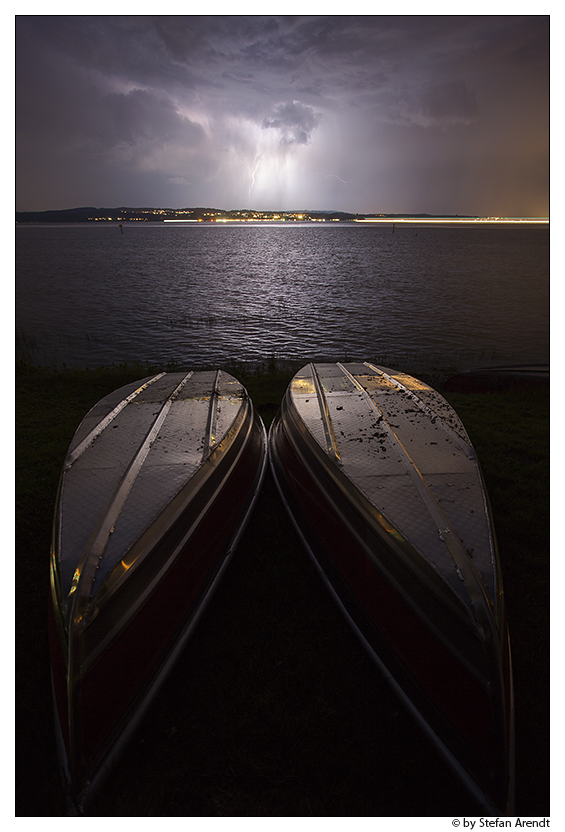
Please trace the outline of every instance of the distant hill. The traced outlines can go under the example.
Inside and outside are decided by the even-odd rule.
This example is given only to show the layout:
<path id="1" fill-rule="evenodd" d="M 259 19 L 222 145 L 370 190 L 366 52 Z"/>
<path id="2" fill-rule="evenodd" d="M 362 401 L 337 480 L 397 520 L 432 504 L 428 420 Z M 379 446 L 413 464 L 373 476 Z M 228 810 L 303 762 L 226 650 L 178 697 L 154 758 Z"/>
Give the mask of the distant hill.
<path id="1" fill-rule="evenodd" d="M 90 207 L 82 208 L 46 211 L 40 212 L 16 212 L 16 222 L 77 222 L 86 221 L 98 209 Z"/>
<path id="2" fill-rule="evenodd" d="M 150 215 L 152 221 L 159 218 L 152 213 L 157 209 L 146 208 L 114 208 L 81 207 L 69 209 L 34 212 L 16 212 L 16 223 L 86 222 L 105 220 L 116 221 L 122 219 L 126 221 L 133 220 L 148 220 Z"/>
<path id="3" fill-rule="evenodd" d="M 35 212 L 16 212 L 16 223 L 49 223 L 80 222 L 113 221 L 143 221 L 160 222 L 170 219 L 190 219 L 208 221 L 220 217 L 227 217 L 234 219 L 260 215 L 264 216 L 277 214 L 281 216 L 291 217 L 300 215 L 306 217 L 313 216 L 344 220 L 353 219 L 359 215 L 335 211 L 327 212 L 320 211 L 312 212 L 254 211 L 250 209 L 228 210 L 201 207 L 178 209 L 167 209 L 146 207 L 142 208 L 121 207 L 115 208 L 82 207 L 70 209 Z"/>
<path id="4" fill-rule="evenodd" d="M 431 219 L 435 218 L 452 219 L 470 218 L 462 215 L 434 215 L 423 213 L 418 214 L 350 213 L 337 211 L 256 211 L 248 209 L 226 210 L 199 207 L 195 208 L 174 209 L 143 207 L 138 208 L 126 207 L 108 208 L 91 206 L 60 210 L 52 210 L 36 212 L 16 212 L 16 223 L 50 223 L 116 221 L 131 222 L 162 222 L 166 220 L 189 220 L 212 221 L 222 218 L 231 220 L 248 219 L 271 219 L 279 217 L 288 220 L 315 220 L 352 221 L 358 219 Z"/>

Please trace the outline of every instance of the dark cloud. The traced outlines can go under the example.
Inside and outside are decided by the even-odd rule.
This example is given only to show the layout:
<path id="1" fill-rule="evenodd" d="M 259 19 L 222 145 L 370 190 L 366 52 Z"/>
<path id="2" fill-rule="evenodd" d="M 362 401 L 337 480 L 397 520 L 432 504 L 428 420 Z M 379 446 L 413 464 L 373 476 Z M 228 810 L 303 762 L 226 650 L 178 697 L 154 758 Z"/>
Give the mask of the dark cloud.
<path id="1" fill-rule="evenodd" d="M 273 109 L 273 118 L 265 118 L 262 123 L 262 129 L 277 129 L 281 136 L 281 144 L 299 144 L 306 145 L 310 144 L 312 132 L 319 122 L 320 116 L 314 112 L 313 108 L 296 101 L 292 101 L 276 105 Z"/>
<path id="2" fill-rule="evenodd" d="M 95 111 L 90 113 L 89 135 L 85 135 L 86 142 L 91 136 L 92 146 L 109 149 L 127 146 L 133 147 L 169 143 L 180 143 L 191 149 L 204 142 L 205 136 L 202 126 L 179 114 L 176 106 L 166 98 L 143 89 L 134 89 L 126 93 L 110 93 L 99 101 Z"/>
<path id="3" fill-rule="evenodd" d="M 404 95 L 400 94 L 390 108 L 390 116 L 392 120 L 407 125 L 419 125 L 423 127 L 439 127 L 444 129 L 456 124 L 469 124 L 478 118 L 479 112 L 476 95 L 468 90 L 464 81 L 442 81 L 420 89 L 416 88 L 407 91 Z"/>
<path id="4" fill-rule="evenodd" d="M 540 16 L 122 16 L 25 16 L 16 18 L 18 207 L 22 210 L 55 208 L 88 203 L 238 206 L 253 198 L 256 207 L 329 207 L 354 210 L 513 214 L 544 213 L 548 211 L 548 17 Z"/>

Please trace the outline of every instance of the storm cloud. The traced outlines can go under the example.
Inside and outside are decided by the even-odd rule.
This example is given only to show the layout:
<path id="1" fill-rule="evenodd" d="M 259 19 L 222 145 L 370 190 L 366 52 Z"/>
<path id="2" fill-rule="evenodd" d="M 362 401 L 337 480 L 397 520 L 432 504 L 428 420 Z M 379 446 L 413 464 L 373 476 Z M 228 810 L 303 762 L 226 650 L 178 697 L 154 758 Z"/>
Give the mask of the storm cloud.
<path id="1" fill-rule="evenodd" d="M 299 102 L 294 101 L 274 106 L 274 116 L 270 119 L 264 118 L 262 128 L 274 128 L 280 132 L 282 144 L 301 144 L 306 145 L 310 144 L 312 130 L 318 125 L 319 117 L 312 108 Z"/>
<path id="2" fill-rule="evenodd" d="M 549 19 L 545 16 L 76 16 L 27 16 L 16 19 L 17 210 L 43 210 L 86 205 L 292 209 L 516 215 L 548 215 L 548 81 Z"/>

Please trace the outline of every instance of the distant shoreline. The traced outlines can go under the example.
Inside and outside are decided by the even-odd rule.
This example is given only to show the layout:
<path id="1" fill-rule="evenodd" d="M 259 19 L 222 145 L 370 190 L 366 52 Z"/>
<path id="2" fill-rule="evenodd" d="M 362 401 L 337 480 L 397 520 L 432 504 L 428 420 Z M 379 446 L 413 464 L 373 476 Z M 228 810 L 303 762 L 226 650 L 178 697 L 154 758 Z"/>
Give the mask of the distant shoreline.
<path id="1" fill-rule="evenodd" d="M 355 214 L 335 211 L 258 211 L 246 209 L 224 211 L 220 209 L 208 208 L 165 209 L 159 208 L 130 208 L 126 207 L 108 208 L 83 207 L 70 209 L 26 212 L 16 212 L 16 224 L 43 223 L 93 223 L 98 222 L 115 223 L 147 222 L 156 223 L 166 222 L 173 223 L 309 223 L 321 222 L 374 223 L 456 223 L 549 224 L 549 217 L 516 217 L 455 215 L 360 213 Z"/>

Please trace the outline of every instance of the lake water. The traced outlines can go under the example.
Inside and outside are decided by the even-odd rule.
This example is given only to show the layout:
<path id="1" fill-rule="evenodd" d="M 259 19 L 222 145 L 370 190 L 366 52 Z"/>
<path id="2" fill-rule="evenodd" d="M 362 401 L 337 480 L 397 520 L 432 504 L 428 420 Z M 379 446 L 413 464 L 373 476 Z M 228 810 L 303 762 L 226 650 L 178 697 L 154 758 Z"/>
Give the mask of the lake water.
<path id="1" fill-rule="evenodd" d="M 405 369 L 464 369 L 495 364 L 549 362 L 549 232 L 547 227 L 478 225 L 452 226 L 420 225 L 370 225 L 329 223 L 325 224 L 236 225 L 124 224 L 123 234 L 116 224 L 17 225 L 16 230 L 16 325 L 21 353 L 36 363 L 87 367 L 138 360 L 164 365 L 173 360 L 183 366 L 245 362 L 368 359 Z"/>

